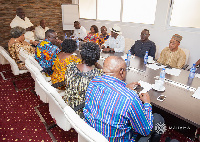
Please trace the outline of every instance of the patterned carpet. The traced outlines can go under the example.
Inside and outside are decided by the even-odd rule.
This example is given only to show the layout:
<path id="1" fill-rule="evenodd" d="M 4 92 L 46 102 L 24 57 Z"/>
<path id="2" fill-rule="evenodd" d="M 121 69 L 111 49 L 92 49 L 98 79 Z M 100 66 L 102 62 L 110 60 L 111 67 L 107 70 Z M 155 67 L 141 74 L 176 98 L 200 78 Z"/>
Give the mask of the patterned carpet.
<path id="1" fill-rule="evenodd" d="M 44 125 L 41 121 L 34 108 L 36 106 L 43 104 L 35 94 L 33 90 L 34 90 L 34 81 L 29 73 L 23 74 L 24 75 L 14 76 L 11 72 L 9 65 L 0 65 L 0 72 L 5 71 L 7 72 L 3 72 L 5 78 L 11 78 L 5 81 L 0 75 L 0 141 L 4 141 L 8 142 L 15 141 L 22 141 L 26 142 L 28 141 L 47 142 L 51 142 L 52 140 Z M 66 132 L 61 129 L 57 126 L 50 130 L 54 137 L 56 141 L 63 142 L 78 142 L 78 136 L 74 129 L 69 130 L 71 131 Z M 47 124 L 51 124 L 53 121 L 49 113 L 48 103 L 38 108 L 38 109 L 44 118 Z M 21 91 L 16 92 L 15 88 L 16 88 Z M 22 90 L 22 89 L 29 88 L 26 90 Z"/>
<path id="2" fill-rule="evenodd" d="M 72 130 L 66 132 L 59 128 L 58 126 L 54 127 L 48 131 L 45 126 L 45 125 L 41 120 L 35 109 L 36 106 L 41 106 L 37 108 L 45 121 L 46 125 L 50 125 L 54 122 L 49 112 L 48 104 L 43 104 L 35 94 L 34 89 L 34 81 L 31 77 L 30 73 L 22 74 L 24 75 L 14 76 L 12 73 L 9 65 L 0 65 L 0 71 L 5 77 L 10 79 L 4 80 L 0 75 L 0 141 L 4 141 L 8 142 L 15 141 L 25 142 L 29 141 L 44 142 L 52 141 L 65 142 L 78 142 L 78 135 L 73 128 Z M 169 128 L 162 136 L 160 141 L 165 142 L 166 137 L 170 137 L 172 139 L 176 139 L 182 142 L 193 142 L 183 134 Z M 18 92 L 15 91 L 18 90 Z"/>

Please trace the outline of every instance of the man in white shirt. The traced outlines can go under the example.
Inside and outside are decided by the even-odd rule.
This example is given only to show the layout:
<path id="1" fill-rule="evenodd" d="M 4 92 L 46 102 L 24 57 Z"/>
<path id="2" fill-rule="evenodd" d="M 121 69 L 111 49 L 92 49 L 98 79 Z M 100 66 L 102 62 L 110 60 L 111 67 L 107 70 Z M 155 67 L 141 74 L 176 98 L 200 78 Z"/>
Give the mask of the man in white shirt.
<path id="1" fill-rule="evenodd" d="M 24 28 L 26 30 L 25 37 L 25 41 L 30 42 L 28 43 L 32 44 L 36 45 L 38 42 L 35 42 L 33 30 L 35 29 L 34 25 L 30 22 L 29 18 L 25 17 L 25 13 L 23 9 L 21 8 L 17 8 L 16 11 L 16 16 L 12 21 L 10 24 L 10 27 L 13 28 L 18 26 Z"/>
<path id="2" fill-rule="evenodd" d="M 124 52 L 125 46 L 125 40 L 123 36 L 120 34 L 122 34 L 121 32 L 121 28 L 119 26 L 115 25 L 114 24 L 113 28 L 110 28 L 111 32 L 111 35 L 105 42 L 101 47 L 103 50 L 103 52 Z"/>
<path id="3" fill-rule="evenodd" d="M 74 22 L 74 26 L 75 28 L 74 33 L 72 37 L 73 38 L 78 38 L 80 40 L 84 40 L 84 39 L 87 35 L 86 29 L 82 26 L 81 27 L 80 23 L 77 21 Z"/>
<path id="4" fill-rule="evenodd" d="M 39 26 L 35 28 L 35 40 L 44 40 L 45 38 L 45 32 L 50 29 L 48 27 L 47 28 L 45 24 L 46 24 L 45 20 L 42 20 L 41 19 L 40 24 Z"/>

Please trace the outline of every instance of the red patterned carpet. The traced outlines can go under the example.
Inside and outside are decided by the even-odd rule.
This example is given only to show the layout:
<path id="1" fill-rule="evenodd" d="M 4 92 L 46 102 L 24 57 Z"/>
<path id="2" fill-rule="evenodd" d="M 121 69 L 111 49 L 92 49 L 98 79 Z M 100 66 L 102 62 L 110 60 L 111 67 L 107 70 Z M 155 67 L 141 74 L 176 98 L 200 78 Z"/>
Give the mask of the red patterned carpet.
<path id="1" fill-rule="evenodd" d="M 43 104 L 35 94 L 33 90 L 34 90 L 34 81 L 29 73 L 23 74 L 24 75 L 14 76 L 11 72 L 9 65 L 0 65 L 0 72 L 5 71 L 7 72 L 3 72 L 5 78 L 11 78 L 5 81 L 0 75 L 0 141 L 12 142 L 13 141 L 23 141 L 25 142 L 30 141 L 45 142 L 49 142 L 53 141 L 46 129 L 44 124 L 41 121 L 34 108 L 36 106 Z M 54 137 L 56 141 L 63 142 L 78 142 L 78 136 L 74 129 L 69 130 L 71 131 L 66 132 L 61 129 L 57 126 L 50 130 Z M 54 122 L 49 113 L 48 104 L 38 108 L 40 112 L 44 118 L 48 125 Z M 20 91 L 16 92 L 15 87 L 12 81 Z M 27 88 L 27 90 L 21 90 Z"/>
<path id="2" fill-rule="evenodd" d="M 4 80 L 0 75 L 0 141 L 4 141 L 8 142 L 17 141 L 23 142 L 31 141 L 46 142 L 50 141 L 69 142 L 78 142 L 78 136 L 74 129 L 66 132 L 61 129 L 57 126 L 53 128 L 48 131 L 38 115 L 35 110 L 35 107 L 40 105 L 38 109 L 40 113 L 43 117 L 47 125 L 53 124 L 53 120 L 49 112 L 48 104 L 43 104 L 35 94 L 34 89 L 34 81 L 31 77 L 30 73 L 22 74 L 24 75 L 14 76 L 11 72 L 9 65 L 0 65 L 0 72 L 2 72 L 5 77 L 11 79 Z M 170 137 L 172 139 L 176 139 L 182 142 L 193 142 L 183 134 L 169 128 L 162 136 L 160 141 L 165 142 L 166 137 Z M 16 90 L 17 89 L 20 91 L 16 92 Z M 25 90 L 25 88 L 29 88 Z"/>

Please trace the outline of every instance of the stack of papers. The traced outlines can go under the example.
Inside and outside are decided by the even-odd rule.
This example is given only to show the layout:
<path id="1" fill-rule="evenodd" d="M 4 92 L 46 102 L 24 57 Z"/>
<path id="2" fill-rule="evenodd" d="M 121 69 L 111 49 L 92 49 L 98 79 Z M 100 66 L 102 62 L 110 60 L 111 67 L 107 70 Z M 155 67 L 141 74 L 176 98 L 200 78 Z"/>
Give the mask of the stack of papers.
<path id="1" fill-rule="evenodd" d="M 166 68 L 165 72 L 168 74 L 176 76 L 179 76 L 181 72 L 181 70 L 180 69 L 172 68 L 173 69 Z"/>
<path id="2" fill-rule="evenodd" d="M 195 76 L 195 77 L 200 78 L 200 74 L 196 73 Z"/>
<path id="3" fill-rule="evenodd" d="M 149 91 L 152 87 L 152 85 L 146 82 L 140 80 L 138 83 L 140 83 L 141 87 L 145 88 L 139 93 L 145 93 Z"/>
<path id="4" fill-rule="evenodd" d="M 200 87 L 198 87 L 198 88 L 192 96 L 197 99 L 200 99 Z"/>
<path id="5" fill-rule="evenodd" d="M 163 65 L 159 66 L 155 63 L 153 64 L 147 64 L 146 66 L 149 68 L 156 70 L 160 68 L 164 68 L 166 66 Z"/>

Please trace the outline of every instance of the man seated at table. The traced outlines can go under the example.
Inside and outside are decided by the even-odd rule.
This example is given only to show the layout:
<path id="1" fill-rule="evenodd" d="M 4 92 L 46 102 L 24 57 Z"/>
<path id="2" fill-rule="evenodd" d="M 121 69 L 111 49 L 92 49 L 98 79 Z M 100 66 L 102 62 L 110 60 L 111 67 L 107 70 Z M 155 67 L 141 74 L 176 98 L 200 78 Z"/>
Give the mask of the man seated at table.
<path id="1" fill-rule="evenodd" d="M 26 30 L 25 37 L 25 41 L 30 42 L 28 43 L 35 45 L 35 46 L 40 42 L 35 41 L 34 36 L 33 30 L 35 29 L 34 25 L 30 22 L 29 18 L 25 17 L 25 13 L 23 9 L 21 8 L 17 8 L 16 11 L 16 16 L 12 21 L 10 24 L 10 27 L 13 28 L 18 26 L 24 28 Z"/>
<path id="2" fill-rule="evenodd" d="M 142 142 L 146 142 L 150 138 L 152 142 L 159 142 L 161 135 L 156 133 L 153 127 L 157 123 L 164 124 L 164 120 L 161 115 L 157 114 L 152 115 L 152 107 L 150 103 L 150 97 L 148 93 L 143 93 L 139 95 L 132 89 L 137 83 L 132 83 L 127 85 L 124 81 L 126 77 L 126 64 L 124 60 L 120 57 L 116 56 L 110 56 L 104 61 L 103 70 L 104 74 L 101 76 L 95 77 L 90 83 L 87 90 L 85 98 L 85 103 L 84 112 L 85 120 L 89 125 L 93 127 L 110 141 L 132 141 L 140 139 Z"/>
<path id="3" fill-rule="evenodd" d="M 45 32 L 45 40 L 44 40 L 37 45 L 35 54 L 35 58 L 43 69 L 45 73 L 50 76 L 53 72 L 52 69 L 53 61 L 57 56 L 57 55 L 61 50 L 55 45 L 58 41 L 57 33 L 53 30 L 50 29 Z"/>
<path id="4" fill-rule="evenodd" d="M 46 23 L 44 19 L 43 18 L 40 22 L 40 25 L 39 26 L 35 28 L 35 40 L 44 40 L 45 38 L 45 32 L 50 29 L 47 27 L 46 28 Z"/>
<path id="5" fill-rule="evenodd" d="M 111 35 L 105 42 L 101 47 L 103 50 L 103 52 L 124 52 L 125 46 L 125 40 L 123 36 L 120 34 L 122 34 L 121 32 L 121 28 L 119 26 L 115 25 L 114 24 L 113 28 L 109 29 L 111 30 Z"/>
<path id="6" fill-rule="evenodd" d="M 104 26 L 102 26 L 101 29 L 101 34 L 99 36 L 98 42 L 99 46 L 100 46 L 105 43 L 105 41 L 109 38 L 110 34 L 108 33 L 107 32 L 107 28 Z"/>
<path id="7" fill-rule="evenodd" d="M 153 57 L 154 58 L 155 58 L 156 46 L 154 42 L 149 40 L 148 37 L 149 39 L 150 33 L 149 35 L 149 30 L 145 29 L 141 32 L 141 40 L 137 40 L 133 46 L 131 48 L 131 54 L 137 56 L 141 58 L 144 58 L 146 51 L 148 51 L 148 55 Z"/>
<path id="8" fill-rule="evenodd" d="M 74 24 L 74 29 L 75 27 L 74 33 L 72 37 L 73 38 L 78 38 L 78 39 L 83 41 L 84 39 L 87 35 L 86 29 L 82 26 L 81 26 L 79 21 L 75 21 Z"/>
<path id="9" fill-rule="evenodd" d="M 181 36 L 177 34 L 173 35 L 170 41 L 169 46 L 169 47 L 164 48 L 162 51 L 158 60 L 158 62 L 162 64 L 167 65 L 174 68 L 182 68 L 184 66 L 186 58 L 186 56 L 184 52 L 180 47 L 179 49 L 180 41 L 182 40 L 182 36 Z"/>

